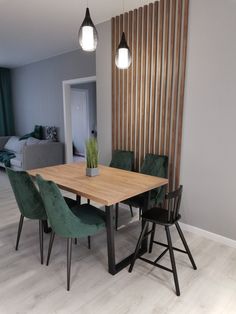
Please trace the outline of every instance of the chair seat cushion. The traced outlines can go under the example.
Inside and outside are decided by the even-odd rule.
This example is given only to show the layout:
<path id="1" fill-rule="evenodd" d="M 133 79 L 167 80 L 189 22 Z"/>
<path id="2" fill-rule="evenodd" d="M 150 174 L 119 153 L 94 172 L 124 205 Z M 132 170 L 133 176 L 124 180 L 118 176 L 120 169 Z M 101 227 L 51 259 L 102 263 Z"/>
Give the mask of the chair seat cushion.
<path id="1" fill-rule="evenodd" d="M 171 225 L 173 224 L 181 218 L 181 217 L 179 214 L 176 220 L 173 220 L 172 217 L 168 217 L 168 210 L 160 207 L 154 207 L 142 214 L 142 218 L 147 221 L 148 221 L 163 225 Z"/>
<path id="2" fill-rule="evenodd" d="M 70 207 L 72 212 L 78 217 L 83 224 L 88 225 L 95 225 L 98 227 L 105 227 L 105 213 L 101 210 L 89 204 L 84 204 L 80 205 L 75 205 L 71 207 Z"/>

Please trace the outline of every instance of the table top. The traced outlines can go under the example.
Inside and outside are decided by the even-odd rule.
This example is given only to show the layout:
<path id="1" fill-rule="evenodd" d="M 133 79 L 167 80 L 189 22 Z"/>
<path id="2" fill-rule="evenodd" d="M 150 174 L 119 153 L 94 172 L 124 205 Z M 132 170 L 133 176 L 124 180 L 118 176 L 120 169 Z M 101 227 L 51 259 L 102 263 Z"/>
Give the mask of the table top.
<path id="1" fill-rule="evenodd" d="M 168 180 L 164 178 L 156 177 L 110 167 L 99 165 L 99 175 L 95 177 L 89 177 L 85 175 L 86 167 L 86 163 L 72 163 L 70 164 L 66 164 L 31 170 L 27 171 L 33 178 L 37 174 L 41 175 L 44 179 L 53 181 L 62 189 L 76 194 L 104 205 L 109 206 L 118 203 L 136 195 L 140 194 L 161 186 L 168 184 Z"/>

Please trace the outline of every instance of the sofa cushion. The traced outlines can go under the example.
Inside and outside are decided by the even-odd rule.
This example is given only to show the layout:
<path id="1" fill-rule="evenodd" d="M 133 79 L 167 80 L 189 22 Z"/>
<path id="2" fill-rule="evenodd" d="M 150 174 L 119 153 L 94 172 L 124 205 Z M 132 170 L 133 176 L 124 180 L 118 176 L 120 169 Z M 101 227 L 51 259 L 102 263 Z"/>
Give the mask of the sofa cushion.
<path id="1" fill-rule="evenodd" d="M 22 161 L 23 155 L 21 154 L 15 154 L 16 156 L 15 158 L 11 159 L 10 163 L 12 164 L 10 165 L 16 167 L 21 168 L 22 166 Z"/>
<path id="2" fill-rule="evenodd" d="M 26 140 L 21 140 L 20 142 L 19 137 L 13 136 L 7 141 L 7 142 L 4 147 L 5 150 L 12 151 L 12 152 L 21 154 L 23 151 L 24 147 L 26 144 Z"/>
<path id="3" fill-rule="evenodd" d="M 26 142 L 26 145 L 32 145 L 39 144 L 43 144 L 48 143 L 53 141 L 49 140 L 40 140 L 33 137 L 29 137 Z"/>

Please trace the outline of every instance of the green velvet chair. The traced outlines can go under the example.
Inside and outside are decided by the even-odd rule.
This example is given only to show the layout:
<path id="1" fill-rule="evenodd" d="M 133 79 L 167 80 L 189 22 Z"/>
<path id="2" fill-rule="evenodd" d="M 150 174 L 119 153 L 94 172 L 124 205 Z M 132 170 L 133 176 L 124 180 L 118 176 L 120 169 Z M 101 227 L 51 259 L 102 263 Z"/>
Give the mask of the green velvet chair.
<path id="1" fill-rule="evenodd" d="M 40 250 L 41 264 L 43 264 L 43 221 L 47 221 L 47 217 L 43 202 L 39 192 L 38 191 L 29 175 L 24 171 L 14 171 L 8 168 L 6 168 L 7 173 L 18 205 L 21 215 L 19 224 L 15 249 L 18 250 L 19 242 L 22 229 L 23 223 L 25 217 L 29 219 L 38 220 L 39 222 L 39 234 Z"/>
<path id="2" fill-rule="evenodd" d="M 37 174 L 36 178 L 41 194 L 52 230 L 48 251 L 47 264 L 48 266 L 55 234 L 68 239 L 67 240 L 67 290 L 70 290 L 71 257 L 72 253 L 72 242 L 73 238 L 87 237 L 95 234 L 105 228 L 105 213 L 97 208 L 89 204 L 76 205 L 70 208 L 69 207 L 63 198 L 59 189 L 55 183 L 51 181 L 46 181 Z"/>
<path id="3" fill-rule="evenodd" d="M 110 167 L 116 168 L 129 171 L 133 171 L 134 167 L 134 152 L 130 151 L 119 150 L 115 150 L 112 155 L 112 159 L 110 165 Z M 115 223 L 116 231 L 118 228 L 118 224 L 119 208 L 119 204 L 116 204 L 116 213 L 115 218 L 116 216 Z M 132 216 L 133 218 L 133 213 L 132 206 L 130 206 L 131 217 Z"/>
<path id="4" fill-rule="evenodd" d="M 146 154 L 144 161 L 141 167 L 140 173 L 149 175 L 154 176 L 166 178 L 168 177 L 168 157 L 163 155 L 150 154 Z M 166 187 L 162 185 L 162 187 L 155 189 L 151 191 L 150 203 L 150 207 L 156 206 L 160 204 L 164 201 L 166 191 Z M 146 199 L 145 194 L 141 194 L 137 196 L 136 196 L 125 201 L 124 203 L 127 204 L 132 207 L 138 207 L 139 209 L 140 214 L 145 205 Z"/>

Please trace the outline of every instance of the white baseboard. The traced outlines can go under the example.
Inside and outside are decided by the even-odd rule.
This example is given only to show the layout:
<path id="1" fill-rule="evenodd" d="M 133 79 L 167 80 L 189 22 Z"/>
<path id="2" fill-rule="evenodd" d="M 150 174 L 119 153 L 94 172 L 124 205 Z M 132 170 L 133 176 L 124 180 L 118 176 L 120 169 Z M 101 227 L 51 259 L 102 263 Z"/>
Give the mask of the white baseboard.
<path id="1" fill-rule="evenodd" d="M 232 239 L 216 234 L 190 225 L 182 223 L 179 223 L 182 229 L 196 234 L 201 236 L 212 240 L 217 242 L 231 247 L 236 248 L 236 241 Z"/>

